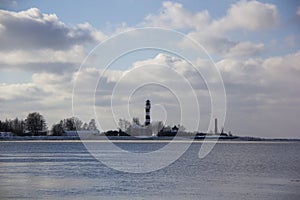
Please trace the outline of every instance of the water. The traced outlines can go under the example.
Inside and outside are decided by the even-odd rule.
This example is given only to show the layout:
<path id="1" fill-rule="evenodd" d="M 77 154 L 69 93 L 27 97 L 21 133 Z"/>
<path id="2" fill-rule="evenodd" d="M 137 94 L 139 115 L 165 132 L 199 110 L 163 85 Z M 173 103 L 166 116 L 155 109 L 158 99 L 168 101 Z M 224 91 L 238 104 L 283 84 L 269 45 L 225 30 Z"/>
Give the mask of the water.
<path id="1" fill-rule="evenodd" d="M 248 143 L 244 142 L 238 143 L 218 143 L 205 159 L 198 159 L 198 152 L 202 143 L 194 143 L 182 157 L 164 169 L 148 173 L 138 174 L 125 173 L 111 169 L 102 164 L 93 157 L 80 142 L 0 142 L 0 199 L 226 199 L 247 199 L 290 199 L 300 200 L 300 143 L 284 143 L 258 142 Z M 145 143 L 127 143 L 117 144 L 125 149 L 136 151 L 146 149 L 146 151 L 159 148 L 166 144 L 157 142 Z M 105 143 L 98 143 L 94 145 L 105 145 Z"/>

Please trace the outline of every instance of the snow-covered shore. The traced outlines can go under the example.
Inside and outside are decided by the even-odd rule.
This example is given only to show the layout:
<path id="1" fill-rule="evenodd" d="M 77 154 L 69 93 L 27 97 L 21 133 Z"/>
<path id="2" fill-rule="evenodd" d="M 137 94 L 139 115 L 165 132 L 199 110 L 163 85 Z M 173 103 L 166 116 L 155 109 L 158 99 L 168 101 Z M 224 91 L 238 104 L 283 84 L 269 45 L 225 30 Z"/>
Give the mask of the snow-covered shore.
<path id="1" fill-rule="evenodd" d="M 97 135 L 99 136 L 87 136 L 83 137 L 75 136 L 16 136 L 4 137 L 0 137 L 0 141 L 51 141 L 60 140 L 64 141 L 71 140 L 87 140 L 104 141 L 108 139 L 111 140 L 164 140 L 172 140 L 175 138 L 171 137 L 159 137 L 155 136 L 149 137 L 145 137 L 123 136 L 111 136 L 107 137 L 102 135 L 102 136 Z M 267 138 L 247 137 L 237 137 L 233 139 L 226 139 L 222 138 L 216 139 L 218 138 L 210 139 L 208 136 L 205 140 L 233 141 L 286 141 L 299 141 L 300 143 L 300 139 L 296 139 L 276 138 Z M 178 137 L 174 139 L 177 140 L 184 140 L 188 139 L 189 140 L 193 138 L 182 137 Z M 196 139 L 196 141 L 203 141 L 204 139 L 205 138 L 201 139 Z"/>

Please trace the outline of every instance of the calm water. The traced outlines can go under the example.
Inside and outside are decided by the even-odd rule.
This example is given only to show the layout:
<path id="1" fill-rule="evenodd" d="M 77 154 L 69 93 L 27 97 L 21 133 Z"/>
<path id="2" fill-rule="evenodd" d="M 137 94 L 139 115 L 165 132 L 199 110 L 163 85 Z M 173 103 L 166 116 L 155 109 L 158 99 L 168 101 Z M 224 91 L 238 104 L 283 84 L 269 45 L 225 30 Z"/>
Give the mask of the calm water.
<path id="1" fill-rule="evenodd" d="M 203 159 L 197 158 L 201 143 L 192 144 L 186 153 L 179 159 L 168 167 L 154 172 L 141 174 L 133 174 L 116 171 L 105 166 L 91 156 L 82 144 L 78 142 L 0 142 L 0 199 L 135 199 L 238 199 L 289 199 L 300 200 L 300 143 L 218 143 L 210 154 Z M 123 143 L 117 144 L 127 150 L 159 149 L 164 143 Z M 96 145 L 105 145 L 105 143 L 99 143 Z"/>

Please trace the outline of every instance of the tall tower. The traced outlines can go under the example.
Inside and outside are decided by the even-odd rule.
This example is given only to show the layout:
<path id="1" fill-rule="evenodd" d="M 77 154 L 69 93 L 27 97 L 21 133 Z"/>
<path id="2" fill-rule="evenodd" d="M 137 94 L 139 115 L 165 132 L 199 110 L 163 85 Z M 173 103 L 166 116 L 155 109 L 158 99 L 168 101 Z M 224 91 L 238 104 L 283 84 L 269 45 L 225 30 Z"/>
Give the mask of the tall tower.
<path id="1" fill-rule="evenodd" d="M 218 125 L 217 118 L 215 118 L 215 134 L 219 133 L 218 132 Z"/>
<path id="2" fill-rule="evenodd" d="M 145 126 L 151 125 L 150 124 L 150 111 L 151 105 L 150 100 L 146 100 L 145 111 Z"/>

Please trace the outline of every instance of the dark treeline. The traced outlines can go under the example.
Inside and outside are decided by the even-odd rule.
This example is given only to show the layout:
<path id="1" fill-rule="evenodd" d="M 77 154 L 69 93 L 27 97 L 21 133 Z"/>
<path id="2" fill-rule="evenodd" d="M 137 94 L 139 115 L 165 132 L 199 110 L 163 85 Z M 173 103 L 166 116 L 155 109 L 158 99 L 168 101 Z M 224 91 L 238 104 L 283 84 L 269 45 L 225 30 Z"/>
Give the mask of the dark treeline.
<path id="1" fill-rule="evenodd" d="M 96 123 L 94 119 L 91 119 L 89 123 L 84 123 L 79 119 L 75 117 L 71 117 L 73 118 L 69 118 L 61 120 L 60 122 L 53 125 L 51 131 L 52 135 L 58 136 L 63 135 L 64 132 L 67 131 L 79 131 L 84 130 L 93 131 L 97 131 Z"/>
<path id="2" fill-rule="evenodd" d="M 32 112 L 34 113 L 29 113 L 25 120 L 16 118 L 12 120 L 11 119 L 7 119 L 4 121 L 0 121 L 0 131 L 3 132 L 11 132 L 18 136 L 33 135 L 46 135 L 47 133 L 47 125 L 45 120 L 43 116 L 36 112 Z"/>
<path id="3" fill-rule="evenodd" d="M 7 119 L 5 121 L 1 121 L 0 119 L 0 132 L 12 132 L 16 134 L 17 135 L 24 135 L 25 131 L 25 122 L 24 120 L 20 120 L 17 118 L 13 119 L 15 120 Z"/>
<path id="4" fill-rule="evenodd" d="M 48 135 L 48 134 L 57 136 L 64 135 L 65 131 L 88 130 L 93 131 L 97 131 L 96 123 L 94 119 L 91 119 L 89 123 L 84 123 L 79 119 L 75 117 L 67 118 L 62 120 L 58 123 L 54 124 L 49 132 L 45 118 L 38 112 L 34 112 L 27 115 L 26 119 L 17 119 L 19 118 L 11 119 L 7 119 L 4 121 L 0 121 L 0 132 L 10 132 L 18 136 L 35 136 Z"/>

